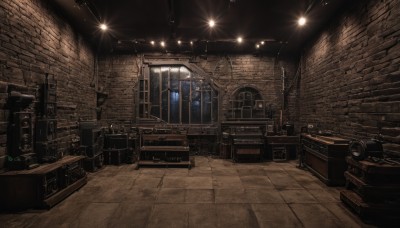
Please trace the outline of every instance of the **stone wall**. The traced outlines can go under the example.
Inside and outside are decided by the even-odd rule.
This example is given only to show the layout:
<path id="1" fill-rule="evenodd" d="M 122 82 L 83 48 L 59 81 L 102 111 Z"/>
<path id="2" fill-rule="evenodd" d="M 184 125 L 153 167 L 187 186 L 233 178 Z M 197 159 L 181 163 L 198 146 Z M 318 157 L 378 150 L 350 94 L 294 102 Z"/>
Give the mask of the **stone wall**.
<path id="1" fill-rule="evenodd" d="M 8 94 L 11 90 L 15 90 L 37 96 L 38 85 L 44 82 L 46 72 L 57 81 L 58 117 L 58 134 L 60 145 L 60 150 L 67 151 L 71 135 L 77 134 L 77 122 L 79 118 L 94 118 L 94 113 L 96 94 L 94 88 L 89 85 L 93 84 L 94 66 L 94 53 L 90 47 L 59 13 L 50 5 L 51 1 L 33 0 L 20 0 L 16 1 L 0 1 L 0 127 L 0 170 L 3 164 L 6 153 L 6 146 L 7 136 L 6 131 L 8 123 L 9 111 L 6 105 Z M 30 108 L 34 112 L 34 103 Z"/>
<path id="2" fill-rule="evenodd" d="M 138 78 L 143 61 L 156 60 L 161 60 L 165 61 L 172 60 L 190 61 L 205 71 L 208 76 L 219 85 L 222 97 L 222 113 L 219 114 L 223 118 L 228 106 L 228 101 L 237 89 L 246 85 L 258 89 L 261 93 L 263 99 L 270 103 L 275 111 L 275 115 L 276 121 L 279 116 L 279 111 L 281 108 L 282 85 L 281 74 L 281 66 L 287 70 L 287 76 L 289 81 L 294 76 L 293 65 L 292 61 L 277 61 L 274 57 L 246 55 L 226 55 L 222 56 L 210 55 L 206 58 L 196 56 L 162 54 L 158 55 L 154 53 L 143 55 L 110 55 L 99 57 L 99 87 L 108 93 L 108 97 L 103 107 L 102 120 L 109 122 L 127 122 L 135 120 L 134 97 Z"/>
<path id="3" fill-rule="evenodd" d="M 400 8 L 400 0 L 383 0 L 381 1 L 356 1 L 347 4 L 337 18 L 333 18 L 331 23 L 305 48 L 305 52 L 302 58 L 302 68 L 299 98 L 297 104 L 300 111 L 300 120 L 303 125 L 310 123 L 317 125 L 323 130 L 332 130 L 352 138 L 371 138 L 381 133 L 387 143 L 386 148 L 395 151 L 399 152 L 400 134 Z"/>

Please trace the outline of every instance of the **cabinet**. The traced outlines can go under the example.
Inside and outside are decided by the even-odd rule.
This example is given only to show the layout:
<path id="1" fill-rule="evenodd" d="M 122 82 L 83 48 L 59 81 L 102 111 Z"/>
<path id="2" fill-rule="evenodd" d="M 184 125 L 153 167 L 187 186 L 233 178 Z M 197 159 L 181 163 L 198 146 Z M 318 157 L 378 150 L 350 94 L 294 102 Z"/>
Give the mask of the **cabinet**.
<path id="1" fill-rule="evenodd" d="M 267 158 L 270 158 L 275 161 L 283 161 L 296 158 L 296 154 L 299 150 L 298 148 L 300 143 L 299 142 L 299 136 L 267 136 L 266 139 L 267 144 L 268 148 L 268 154 Z M 294 149 L 295 153 L 292 152 Z"/>
<path id="2" fill-rule="evenodd" d="M 105 164 L 110 164 L 119 165 L 122 163 L 126 163 L 128 160 L 128 134 L 105 134 L 105 139 L 103 152 L 104 154 L 104 160 Z"/>
<path id="3" fill-rule="evenodd" d="M 185 166 L 190 168 L 189 153 L 189 148 L 187 145 L 187 139 L 186 135 L 174 134 L 141 134 L 141 144 L 140 148 L 139 155 L 138 167 L 145 166 Z"/>
<path id="4" fill-rule="evenodd" d="M 319 179 L 329 186 L 334 185 L 345 185 L 345 180 L 344 173 L 347 167 L 345 159 L 349 147 L 348 140 L 337 137 L 329 136 L 312 136 L 308 134 L 302 134 L 301 138 L 302 148 L 302 156 L 301 158 L 305 166 L 311 172 L 316 175 Z"/>
<path id="5" fill-rule="evenodd" d="M 1 209 L 10 210 L 21 210 L 31 208 L 50 208 L 87 183 L 87 177 L 82 165 L 84 156 L 66 156 L 58 161 L 48 164 L 44 164 L 34 169 L 29 170 L 11 171 L 0 174 L 0 205 Z"/>

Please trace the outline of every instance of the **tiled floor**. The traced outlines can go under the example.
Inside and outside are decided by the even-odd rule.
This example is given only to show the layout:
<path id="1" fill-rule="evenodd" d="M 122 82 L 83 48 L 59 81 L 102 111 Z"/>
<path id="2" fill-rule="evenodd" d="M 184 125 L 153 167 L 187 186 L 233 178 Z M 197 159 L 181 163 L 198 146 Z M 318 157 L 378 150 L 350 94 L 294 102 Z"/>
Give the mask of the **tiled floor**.
<path id="1" fill-rule="evenodd" d="M 50 210 L 46 211 L 35 210 L 17 214 L 0 214 L 0 227 L 161 227 L 242 227 L 362 227 L 366 226 L 341 203 L 339 197 L 340 188 L 327 187 L 309 172 L 296 168 L 296 162 L 280 163 L 269 162 L 246 164 L 237 164 L 227 160 L 215 159 L 207 157 L 195 157 L 196 166 L 190 170 L 183 168 L 143 168 L 135 170 L 135 165 L 107 166 L 98 172 L 89 174 L 89 180 L 86 185 Z"/>

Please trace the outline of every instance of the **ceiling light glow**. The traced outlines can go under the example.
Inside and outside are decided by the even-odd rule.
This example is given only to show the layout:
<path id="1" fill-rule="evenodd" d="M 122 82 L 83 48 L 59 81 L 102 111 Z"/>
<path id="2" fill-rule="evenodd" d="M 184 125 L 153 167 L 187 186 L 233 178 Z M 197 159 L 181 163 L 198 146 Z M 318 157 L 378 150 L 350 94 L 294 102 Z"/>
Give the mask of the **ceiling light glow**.
<path id="1" fill-rule="evenodd" d="M 242 37 L 238 37 L 237 40 L 238 43 L 242 43 L 243 40 Z"/>
<path id="2" fill-rule="evenodd" d="M 181 41 L 179 40 L 177 42 L 179 46 L 181 43 Z"/>
<path id="3" fill-rule="evenodd" d="M 258 44 L 256 44 L 256 48 L 259 49 L 260 47 L 260 45 Z"/>
<path id="4" fill-rule="evenodd" d="M 104 31 L 108 29 L 107 25 L 103 23 L 101 24 L 99 25 L 101 26 L 99 26 L 101 30 L 103 30 Z"/>
<path id="5" fill-rule="evenodd" d="M 263 44 L 266 42 L 262 41 L 260 43 L 261 45 L 265 45 Z"/>
<path id="6" fill-rule="evenodd" d="M 163 41 L 161 41 L 160 45 L 163 47 L 165 47 L 165 42 Z"/>
<path id="7" fill-rule="evenodd" d="M 210 19 L 208 23 L 210 28 L 213 28 L 215 25 L 215 21 L 212 19 Z"/>
<path id="8" fill-rule="evenodd" d="M 150 41 L 151 45 L 155 46 L 153 45 L 155 45 L 155 41 L 151 41 L 151 43 Z"/>
<path id="9" fill-rule="evenodd" d="M 190 44 L 193 45 L 193 41 L 190 41 Z"/>
<path id="10" fill-rule="evenodd" d="M 300 26 L 304 26 L 306 23 L 306 18 L 305 17 L 301 17 L 300 19 L 299 17 L 298 24 Z"/>

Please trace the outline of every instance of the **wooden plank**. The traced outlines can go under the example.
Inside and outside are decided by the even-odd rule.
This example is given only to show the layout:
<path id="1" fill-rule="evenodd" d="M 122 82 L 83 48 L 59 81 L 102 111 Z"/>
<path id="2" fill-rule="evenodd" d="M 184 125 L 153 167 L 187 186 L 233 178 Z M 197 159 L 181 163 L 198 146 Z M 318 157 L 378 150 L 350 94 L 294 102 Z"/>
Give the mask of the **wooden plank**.
<path id="1" fill-rule="evenodd" d="M 189 161 L 172 162 L 158 161 L 151 161 L 145 160 L 147 161 L 138 161 L 137 168 L 145 166 L 152 167 L 186 167 L 190 169 L 191 167 L 191 162 Z"/>
<path id="2" fill-rule="evenodd" d="M 189 147 L 177 146 L 142 146 L 140 150 L 143 151 L 159 151 L 178 152 L 187 152 L 189 151 Z"/>
<path id="3" fill-rule="evenodd" d="M 349 142 L 349 140 L 337 137 L 331 136 L 323 136 L 315 135 L 317 136 L 312 136 L 309 134 L 302 134 L 302 136 L 321 143 L 328 145 L 339 145 L 348 144 Z"/>
<path id="4" fill-rule="evenodd" d="M 0 174 L 0 175 L 4 176 L 23 175 L 42 175 L 57 169 L 62 165 L 72 163 L 80 160 L 86 158 L 83 156 L 64 156 L 62 159 L 53 163 L 46 164 L 42 164 L 38 167 L 30 170 L 20 170 L 10 171 Z"/>
<path id="5" fill-rule="evenodd" d="M 268 144 L 293 144 L 295 145 L 300 143 L 300 139 L 299 136 L 267 136 L 266 139 Z"/>
<path id="6" fill-rule="evenodd" d="M 236 154 L 239 155 L 259 155 L 261 153 L 260 148 L 236 148 Z"/>
<path id="7" fill-rule="evenodd" d="M 352 191 L 348 190 L 344 190 L 340 192 L 340 198 L 343 203 L 350 207 L 353 211 L 359 215 L 361 219 L 369 221 L 381 221 L 390 223 L 395 222 L 400 222 L 400 207 L 397 205 L 387 206 L 389 205 L 374 204 L 366 203 L 359 195 Z"/>
<path id="8" fill-rule="evenodd" d="M 348 171 L 345 172 L 345 177 L 347 181 L 347 188 L 354 189 L 362 196 L 363 200 L 370 202 L 370 201 L 389 202 L 398 201 L 400 198 L 400 184 L 394 185 L 370 185 L 366 183 Z"/>
<path id="9" fill-rule="evenodd" d="M 58 192 L 52 196 L 48 198 L 43 201 L 43 206 L 46 208 L 50 208 L 52 207 L 70 195 L 81 187 L 87 183 L 87 175 L 79 180 L 68 186 L 62 190 Z"/>
<path id="10" fill-rule="evenodd" d="M 393 174 L 400 175 L 400 165 L 393 165 L 385 163 L 377 163 L 364 160 L 360 161 L 356 161 L 349 156 L 347 157 L 346 158 L 346 162 L 351 165 L 356 167 L 364 171 L 369 174 Z"/>

